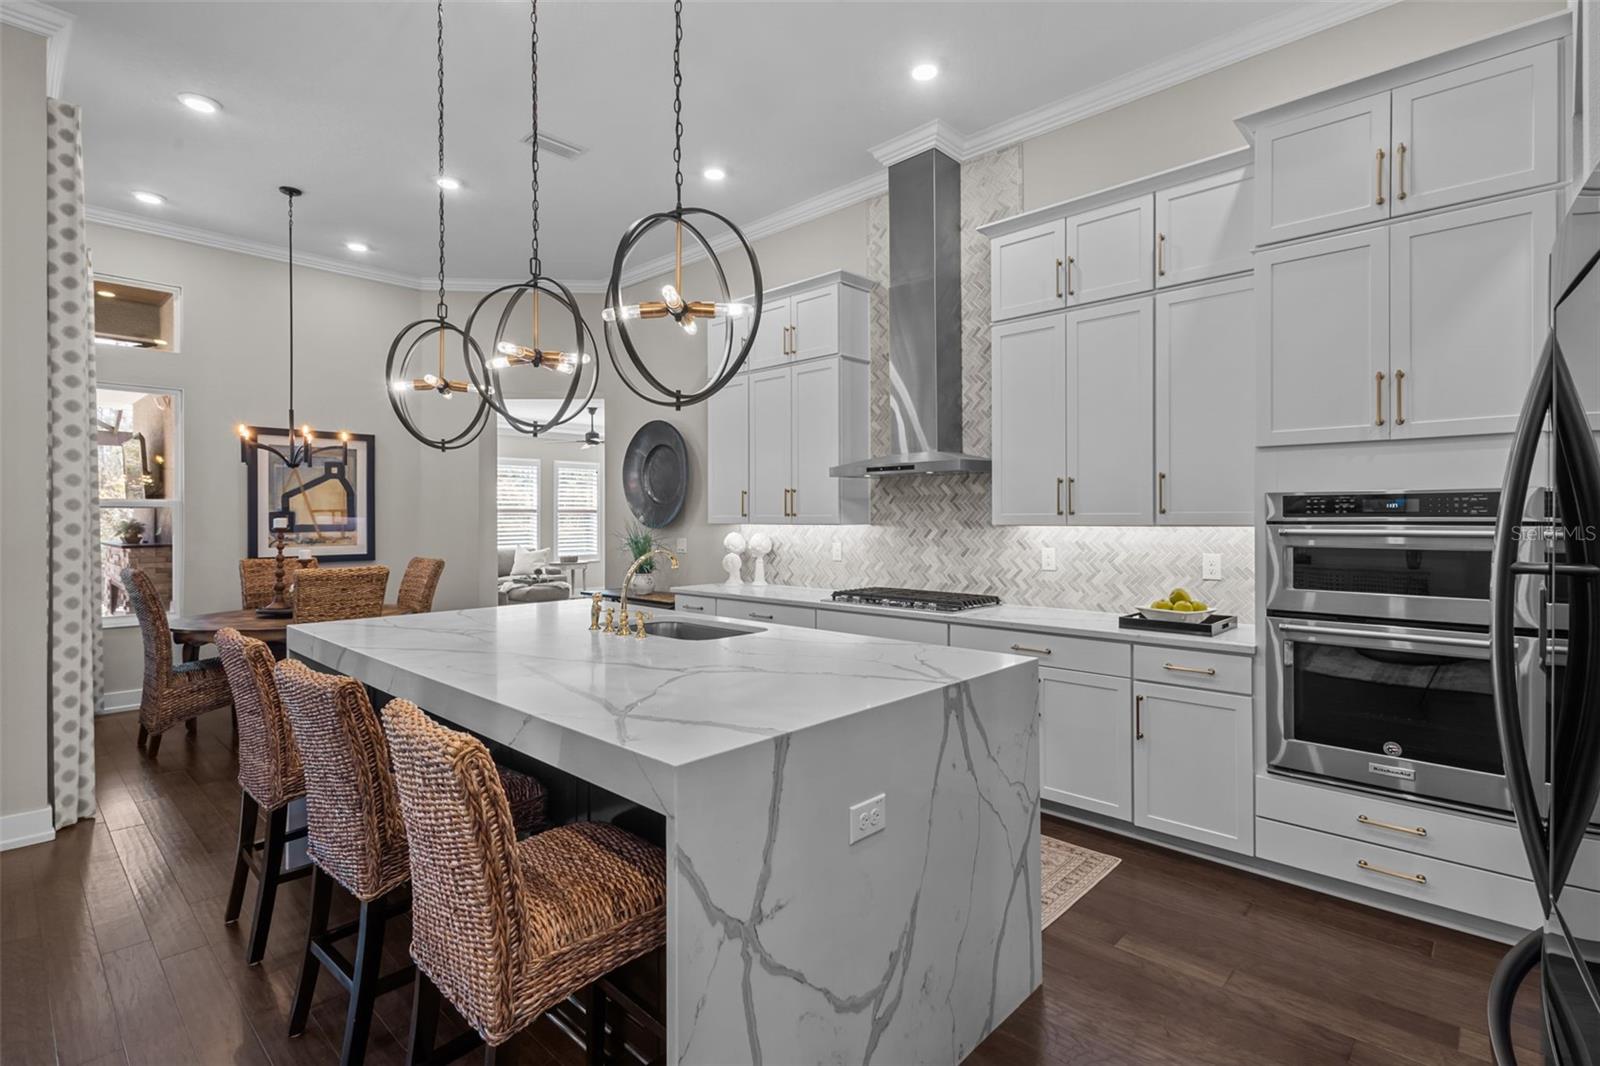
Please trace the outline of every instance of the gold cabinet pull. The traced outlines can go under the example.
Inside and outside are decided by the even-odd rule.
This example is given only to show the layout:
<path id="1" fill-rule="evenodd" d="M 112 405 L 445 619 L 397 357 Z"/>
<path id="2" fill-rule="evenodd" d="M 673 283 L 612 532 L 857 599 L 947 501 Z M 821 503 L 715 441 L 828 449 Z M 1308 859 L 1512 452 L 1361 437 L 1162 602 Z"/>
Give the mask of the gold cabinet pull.
<path id="1" fill-rule="evenodd" d="M 1074 295 L 1074 291 L 1072 281 L 1072 267 L 1075 261 L 1073 256 L 1067 255 L 1064 266 L 1066 285 L 1066 295 L 1069 297 Z"/>
<path id="2" fill-rule="evenodd" d="M 1135 697 L 1135 736 L 1137 740 L 1143 740 L 1145 736 L 1142 726 L 1142 705 L 1144 697 L 1142 694 Z"/>
<path id="3" fill-rule="evenodd" d="M 791 349 L 790 352 L 791 355 L 798 355 L 798 324 L 790 326 Z"/>
<path id="4" fill-rule="evenodd" d="M 1165 276 L 1166 272 L 1164 266 L 1164 249 L 1165 237 L 1164 233 L 1157 233 L 1156 259 L 1158 276 Z"/>
<path id="5" fill-rule="evenodd" d="M 1044 648 L 1037 648 L 1014 643 L 1010 646 L 1011 650 L 1022 653 L 1032 654 L 1042 656 L 1049 656 L 1053 654 L 1052 649 Z"/>
<path id="6" fill-rule="evenodd" d="M 1403 202 L 1407 197 L 1405 186 L 1405 162 L 1407 150 L 1406 145 L 1402 142 L 1397 145 L 1396 156 L 1398 174 L 1396 199 Z"/>
<path id="7" fill-rule="evenodd" d="M 1376 195 L 1375 204 L 1381 206 L 1385 204 L 1386 200 L 1383 192 L 1384 182 L 1383 164 L 1387 153 L 1380 147 L 1376 153 Z"/>
<path id="8" fill-rule="evenodd" d="M 798 492 L 797 488 L 790 488 L 790 517 L 798 517 Z"/>
<path id="9" fill-rule="evenodd" d="M 1063 260 L 1058 257 L 1055 261 L 1055 294 L 1057 298 L 1063 297 L 1062 284 L 1062 276 Z"/>
<path id="10" fill-rule="evenodd" d="M 1167 514 L 1167 509 L 1164 496 L 1164 489 L 1167 475 L 1163 472 L 1158 472 L 1158 514 Z"/>
<path id="11" fill-rule="evenodd" d="M 748 490 L 741 490 L 740 495 L 740 513 L 741 517 L 748 517 Z"/>
<path id="12" fill-rule="evenodd" d="M 1364 814 L 1358 814 L 1356 821 L 1362 825 L 1415 836 L 1423 839 L 1429 835 L 1426 827 L 1414 827 L 1372 819 Z"/>
<path id="13" fill-rule="evenodd" d="M 1424 874 L 1417 873 L 1407 873 L 1391 870 L 1371 863 L 1364 859 L 1358 859 L 1358 867 L 1366 871 L 1414 883 L 1420 885 L 1427 885 L 1427 880 Z"/>
<path id="14" fill-rule="evenodd" d="M 1406 375 L 1405 370 L 1395 370 L 1395 422 L 1396 426 L 1405 424 L 1404 403 L 1404 382 Z"/>
<path id="15" fill-rule="evenodd" d="M 1216 676 L 1216 669 L 1212 667 L 1196 667 L 1188 666 L 1167 662 L 1162 665 L 1165 670 L 1173 672 L 1200 674 L 1213 677 Z"/>
<path id="16" fill-rule="evenodd" d="M 1383 371 L 1377 371 L 1376 376 L 1375 405 L 1375 425 L 1382 427 L 1385 423 L 1383 411 L 1383 387 L 1386 375 Z"/>
<path id="17" fill-rule="evenodd" d="M 1070 476 L 1066 480 L 1066 514 L 1070 516 L 1075 514 L 1074 492 L 1075 482 L 1075 478 Z"/>
<path id="18" fill-rule="evenodd" d="M 1063 504 L 1063 490 L 1065 482 L 1064 478 L 1058 477 L 1056 480 L 1056 511 L 1057 515 L 1065 515 L 1065 510 Z"/>

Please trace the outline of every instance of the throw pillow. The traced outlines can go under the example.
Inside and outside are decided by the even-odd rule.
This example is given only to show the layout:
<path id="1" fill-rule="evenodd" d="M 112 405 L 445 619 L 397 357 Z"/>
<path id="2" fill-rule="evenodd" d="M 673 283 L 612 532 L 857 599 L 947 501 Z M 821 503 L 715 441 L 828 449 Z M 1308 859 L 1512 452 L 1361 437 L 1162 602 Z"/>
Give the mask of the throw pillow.
<path id="1" fill-rule="evenodd" d="M 535 576 L 549 560 L 551 553 L 551 549 L 528 549 L 518 547 L 516 551 L 512 567 L 510 572 L 511 576 Z"/>

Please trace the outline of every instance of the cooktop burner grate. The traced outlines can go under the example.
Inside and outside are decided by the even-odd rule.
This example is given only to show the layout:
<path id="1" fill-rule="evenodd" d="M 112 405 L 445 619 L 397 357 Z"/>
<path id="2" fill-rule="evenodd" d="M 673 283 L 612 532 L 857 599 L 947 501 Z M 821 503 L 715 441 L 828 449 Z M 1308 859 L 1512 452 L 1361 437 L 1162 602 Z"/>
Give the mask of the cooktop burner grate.
<path id="1" fill-rule="evenodd" d="M 1000 604 L 999 597 L 984 594 L 960 593 L 875 586 L 833 591 L 832 596 L 833 601 L 891 607 L 947 612 L 955 612 Z"/>

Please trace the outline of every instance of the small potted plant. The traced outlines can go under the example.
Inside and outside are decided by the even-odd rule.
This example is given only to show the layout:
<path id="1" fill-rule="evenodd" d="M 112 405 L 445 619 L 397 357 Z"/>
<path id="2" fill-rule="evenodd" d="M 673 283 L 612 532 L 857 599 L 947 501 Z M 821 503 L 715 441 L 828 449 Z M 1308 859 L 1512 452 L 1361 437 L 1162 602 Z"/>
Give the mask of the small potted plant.
<path id="1" fill-rule="evenodd" d="M 659 546 L 653 531 L 637 523 L 631 523 L 618 537 L 632 561 L 645 560 L 640 563 L 629 588 L 630 595 L 643 595 L 654 591 L 655 586 L 653 573 L 655 561 L 650 556 Z"/>
<path id="2" fill-rule="evenodd" d="M 113 531 L 125 545 L 136 545 L 141 543 L 146 530 L 144 523 L 136 519 L 128 518 L 117 521 L 113 527 Z"/>

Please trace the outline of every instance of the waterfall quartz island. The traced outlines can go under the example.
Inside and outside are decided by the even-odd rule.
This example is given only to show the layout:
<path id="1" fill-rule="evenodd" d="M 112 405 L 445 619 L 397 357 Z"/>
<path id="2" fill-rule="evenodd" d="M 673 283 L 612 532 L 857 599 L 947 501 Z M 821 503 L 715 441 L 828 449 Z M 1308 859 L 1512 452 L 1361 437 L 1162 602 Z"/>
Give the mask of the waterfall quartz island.
<path id="1" fill-rule="evenodd" d="M 676 1063 L 958 1063 L 1041 983 L 1037 666 L 1031 658 L 773 625 L 710 641 L 624 637 L 589 631 L 589 604 L 567 601 L 291 626 L 289 654 L 418 704 L 442 721 L 464 728 L 665 816 L 667 863 L 667 1048 Z M 850 806 L 884 794 L 885 828 L 850 845 Z"/>

